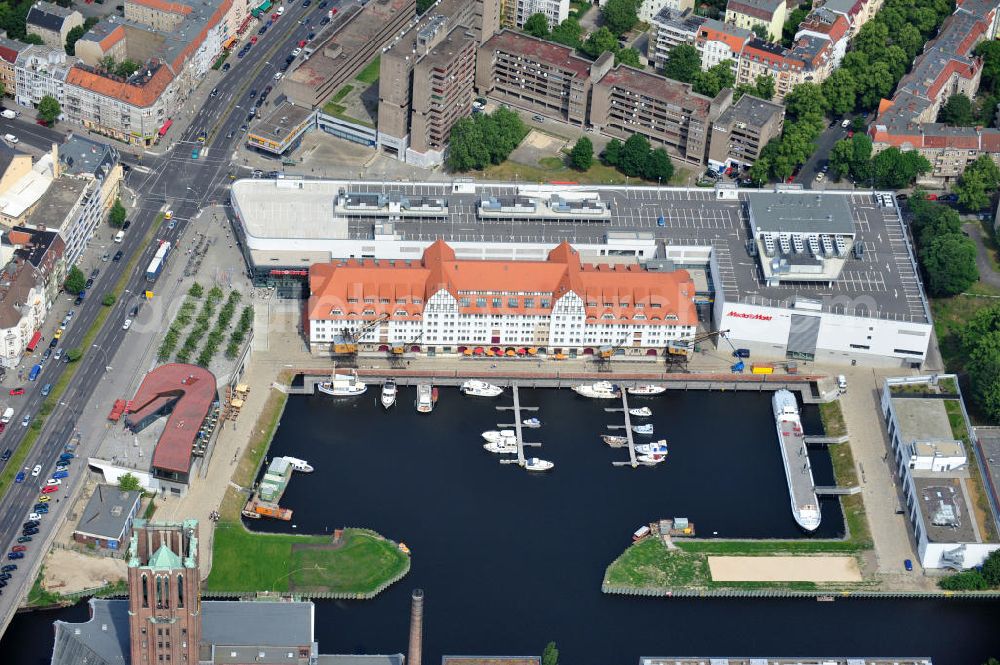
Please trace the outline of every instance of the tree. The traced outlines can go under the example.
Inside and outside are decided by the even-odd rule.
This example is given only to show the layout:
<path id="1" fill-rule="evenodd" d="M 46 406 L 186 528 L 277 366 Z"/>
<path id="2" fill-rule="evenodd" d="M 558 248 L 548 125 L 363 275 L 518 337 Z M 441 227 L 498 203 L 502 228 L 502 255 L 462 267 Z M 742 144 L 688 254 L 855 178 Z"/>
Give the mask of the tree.
<path id="1" fill-rule="evenodd" d="M 638 21 L 637 11 L 639 6 L 636 0 L 607 0 L 601 10 L 604 21 L 609 30 L 617 36 L 619 36 L 629 31 Z"/>
<path id="2" fill-rule="evenodd" d="M 618 139 L 611 139 L 606 145 L 602 155 L 603 162 L 607 165 L 617 167 L 621 160 L 623 145 Z"/>
<path id="3" fill-rule="evenodd" d="M 581 48 L 582 27 L 577 19 L 573 17 L 568 17 L 551 31 L 549 39 L 552 41 L 575 48 Z"/>
<path id="4" fill-rule="evenodd" d="M 972 101 L 968 97 L 963 94 L 953 94 L 941 108 L 938 113 L 937 122 L 957 126 L 975 126 L 976 122 Z"/>
<path id="5" fill-rule="evenodd" d="M 794 36 L 798 30 L 799 26 L 809 13 L 809 10 L 800 5 L 792 11 L 789 15 L 783 26 L 781 43 L 786 48 L 791 48 L 794 39 Z"/>
<path id="6" fill-rule="evenodd" d="M 66 357 L 69 362 L 76 362 L 82 357 L 83 353 L 80 348 L 71 348 L 66 353 Z"/>
<path id="7" fill-rule="evenodd" d="M 772 99 L 776 90 L 774 77 L 769 75 L 759 75 L 755 80 L 755 90 L 753 94 L 760 98 L 768 101 Z"/>
<path id="8" fill-rule="evenodd" d="M 969 375 L 973 398 L 986 415 L 992 420 L 1000 419 L 1000 331 L 995 330 L 981 336 L 970 353 L 966 365 Z"/>
<path id="9" fill-rule="evenodd" d="M 768 30 L 767 26 L 761 23 L 757 23 L 752 26 L 751 30 L 755 36 L 762 40 L 767 41 L 772 41 L 772 38 Z"/>
<path id="10" fill-rule="evenodd" d="M 890 147 L 877 155 L 872 161 L 873 176 L 877 186 L 886 188 L 899 189 L 908 186 L 917 176 L 930 170 L 931 166 L 927 159 L 915 151 L 900 152 L 896 147 Z"/>
<path id="11" fill-rule="evenodd" d="M 633 48 L 626 48 L 620 49 L 615 53 L 615 64 L 623 64 L 641 69 L 643 68 L 640 58 L 639 52 Z"/>
<path id="12" fill-rule="evenodd" d="M 416 11 L 418 15 L 422 15 L 425 12 L 433 5 L 436 0 L 417 0 Z"/>
<path id="13" fill-rule="evenodd" d="M 134 74 L 137 70 L 141 69 L 142 64 L 133 60 L 127 58 L 115 66 L 115 74 L 123 78 L 127 78 Z"/>
<path id="14" fill-rule="evenodd" d="M 785 97 L 784 101 L 787 113 L 799 120 L 822 117 L 826 112 L 828 105 L 821 88 L 818 84 L 806 82 L 795 86 Z"/>
<path id="15" fill-rule="evenodd" d="M 649 142 L 646 137 L 640 134 L 634 134 L 627 139 L 622 148 L 620 162 L 618 167 L 626 176 L 638 177 L 643 175 L 646 160 L 650 150 Z"/>
<path id="16" fill-rule="evenodd" d="M 35 33 L 29 33 L 24 38 L 24 42 L 28 44 L 35 45 L 44 45 L 44 39 L 39 35 Z"/>
<path id="17" fill-rule="evenodd" d="M 58 120 L 61 114 L 61 108 L 57 100 L 50 95 L 45 95 L 39 102 L 37 109 L 38 118 L 48 125 L 51 125 Z"/>
<path id="18" fill-rule="evenodd" d="M 86 33 L 86 28 L 82 25 L 72 28 L 67 34 L 65 49 L 66 53 L 71 56 L 75 56 L 75 46 L 77 41 Z"/>
<path id="19" fill-rule="evenodd" d="M 106 72 L 113 73 L 116 65 L 116 62 L 113 56 L 109 55 L 105 55 L 98 59 L 97 67 L 102 70 Z"/>
<path id="20" fill-rule="evenodd" d="M 989 206 L 991 201 L 990 196 L 1000 183 L 1000 170 L 988 155 L 982 155 L 972 163 L 967 166 L 954 189 L 958 196 L 958 202 L 969 210 L 980 210 Z"/>
<path id="21" fill-rule="evenodd" d="M 846 114 L 854 110 L 857 101 L 856 82 L 850 71 L 843 68 L 838 68 L 826 79 L 821 84 L 821 91 L 832 115 L 836 117 Z"/>
<path id="22" fill-rule="evenodd" d="M 947 577 L 940 579 L 938 583 L 939 587 L 945 590 L 956 591 L 968 591 L 985 590 L 987 587 L 986 582 L 981 573 L 976 570 L 969 570 L 956 573 Z"/>
<path id="23" fill-rule="evenodd" d="M 189 288 L 188 295 L 194 298 L 200 298 L 204 293 L 204 287 L 197 282 L 196 282 Z"/>
<path id="24" fill-rule="evenodd" d="M 86 277 L 82 271 L 74 265 L 70 270 L 64 283 L 64 287 L 66 291 L 73 294 L 77 294 L 86 288 Z"/>
<path id="25" fill-rule="evenodd" d="M 666 184 L 674 174 L 674 167 L 668 154 L 663 148 L 658 148 L 649 152 L 646 158 L 643 168 L 643 177 L 650 181 L 655 180 L 660 184 Z"/>
<path id="26" fill-rule="evenodd" d="M 576 143 L 570 153 L 570 160 L 572 167 L 581 171 L 586 171 L 591 168 L 593 161 L 593 145 L 590 139 L 586 137 L 581 137 Z"/>
<path id="27" fill-rule="evenodd" d="M 126 473 L 119 477 L 118 486 L 121 491 L 141 491 L 142 488 L 139 479 L 134 475 L 130 473 Z"/>
<path id="28" fill-rule="evenodd" d="M 530 35 L 540 38 L 546 38 L 549 34 L 549 27 L 548 20 L 545 14 L 541 13 L 534 13 L 525 22 L 523 26 L 523 30 Z"/>
<path id="29" fill-rule="evenodd" d="M 108 293 L 103 296 L 102 303 L 103 306 L 110 307 L 114 305 L 117 299 L 113 293 Z"/>
<path id="30" fill-rule="evenodd" d="M 684 43 L 673 47 L 669 53 L 664 68 L 664 73 L 667 77 L 681 82 L 692 83 L 697 75 L 701 70 L 701 58 L 696 48 L 692 45 Z"/>
<path id="31" fill-rule="evenodd" d="M 979 43 L 975 50 L 976 55 L 982 58 L 983 62 L 980 90 L 996 91 L 1000 82 L 1000 41 L 994 40 L 986 40 Z"/>
<path id="32" fill-rule="evenodd" d="M 829 153 L 828 162 L 833 178 L 838 180 L 843 176 L 851 173 L 851 167 L 854 157 L 854 151 L 852 143 L 849 139 L 843 139 L 836 142 Z"/>
<path id="33" fill-rule="evenodd" d="M 971 239 L 959 234 L 947 234 L 932 238 L 921 248 L 920 259 L 927 277 L 929 292 L 936 297 L 945 297 L 964 292 L 980 277 L 976 263 L 976 248 Z"/>
<path id="34" fill-rule="evenodd" d="M 124 224 L 126 217 L 126 211 L 119 198 L 117 197 L 110 210 L 108 219 L 109 225 L 115 228 L 121 228 Z"/>
<path id="35" fill-rule="evenodd" d="M 996 549 L 987 556 L 982 565 L 981 573 L 987 583 L 991 587 L 1000 587 L 1000 555 Z"/>
<path id="36" fill-rule="evenodd" d="M 694 92 L 713 98 L 723 89 L 733 87 L 735 80 L 732 70 L 730 61 L 726 60 L 705 71 L 701 71 L 696 74 L 692 87 Z"/>
<path id="37" fill-rule="evenodd" d="M 590 57 L 596 59 L 602 54 L 607 51 L 615 52 L 618 48 L 618 41 L 614 34 L 605 26 L 591 33 L 581 47 L 581 51 Z"/>
<path id="38" fill-rule="evenodd" d="M 451 171 L 465 171 L 482 169 L 491 164 L 498 164 L 505 160 L 527 133 L 527 129 L 518 115 L 509 109 L 499 108 L 491 114 L 479 114 L 458 120 L 451 130 L 447 164 Z"/>
<path id="39" fill-rule="evenodd" d="M 549 642 L 544 648 L 541 659 L 541 665 L 558 665 L 559 652 L 555 642 Z"/>

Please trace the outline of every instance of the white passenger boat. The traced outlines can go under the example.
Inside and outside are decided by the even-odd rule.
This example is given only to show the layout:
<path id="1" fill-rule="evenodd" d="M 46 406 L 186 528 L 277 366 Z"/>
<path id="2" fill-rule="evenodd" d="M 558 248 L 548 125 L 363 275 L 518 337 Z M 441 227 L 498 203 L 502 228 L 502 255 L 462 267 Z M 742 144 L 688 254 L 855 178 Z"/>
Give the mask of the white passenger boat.
<path id="1" fill-rule="evenodd" d="M 666 387 L 650 384 L 642 385 L 631 387 L 627 389 L 628 394 L 641 396 L 658 395 L 666 391 Z"/>
<path id="2" fill-rule="evenodd" d="M 460 388 L 461 392 L 469 396 L 490 397 L 496 397 L 503 393 L 504 388 L 481 380 L 470 379 L 464 382 Z"/>
<path id="3" fill-rule="evenodd" d="M 515 440 L 506 438 L 498 441 L 483 443 L 483 448 L 487 451 L 496 454 L 516 454 L 518 449 Z"/>
<path id="4" fill-rule="evenodd" d="M 363 394 L 367 389 L 367 385 L 358 379 L 356 372 L 349 374 L 333 374 L 330 381 L 318 383 L 315 387 L 318 391 L 328 395 L 340 397 L 345 396 L 357 396 Z"/>
<path id="5" fill-rule="evenodd" d="M 663 454 L 645 454 L 637 456 L 637 461 L 644 464 L 649 465 L 655 465 L 661 463 L 666 460 L 667 455 Z"/>
<path id="6" fill-rule="evenodd" d="M 644 444 L 635 445 L 635 452 L 641 454 L 659 454 L 666 455 L 668 452 L 667 440 L 663 439 L 658 441 Z"/>
<path id="7" fill-rule="evenodd" d="M 537 458 L 529 458 L 526 462 L 524 468 L 529 471 L 547 471 L 555 467 L 553 462 Z"/>
<path id="8" fill-rule="evenodd" d="M 487 441 L 490 442 L 498 441 L 504 438 L 511 438 L 516 436 L 515 431 L 510 429 L 500 430 L 501 431 L 491 430 L 482 432 L 482 438 Z"/>
<path id="9" fill-rule="evenodd" d="M 433 388 L 431 384 L 422 384 L 417 385 L 417 397 L 415 405 L 416 409 L 419 413 L 431 413 L 434 407 L 434 401 Z"/>
<path id="10" fill-rule="evenodd" d="M 787 390 L 782 389 L 775 392 L 772 401 L 779 446 L 785 470 L 793 516 L 798 525 L 807 531 L 813 531 L 820 525 L 821 515 L 812 474 L 797 402 L 794 394 Z"/>
<path id="11" fill-rule="evenodd" d="M 388 409 L 394 405 L 397 397 L 397 387 L 395 381 L 392 379 L 388 379 L 383 385 L 380 398 L 380 402 L 385 409 Z"/>
<path id="12" fill-rule="evenodd" d="M 641 425 L 632 426 L 632 431 L 638 434 L 649 435 L 653 434 L 654 428 L 652 424 L 645 424 Z"/>
<path id="13" fill-rule="evenodd" d="M 314 469 L 307 461 L 292 457 L 286 456 L 284 458 L 292 468 L 295 471 L 306 473 L 310 473 L 314 471 Z"/>
<path id="14" fill-rule="evenodd" d="M 522 426 L 529 428 L 539 428 L 541 425 L 541 421 L 537 418 L 530 418 L 522 420 Z"/>
<path id="15" fill-rule="evenodd" d="M 619 387 L 607 381 L 595 382 L 597 383 L 574 386 L 573 390 L 578 394 L 585 397 L 599 399 L 613 399 L 621 397 Z"/>
<path id="16" fill-rule="evenodd" d="M 648 417 L 652 416 L 652 410 L 647 407 L 642 407 L 640 408 L 633 408 L 629 409 L 629 415 L 637 417 Z"/>

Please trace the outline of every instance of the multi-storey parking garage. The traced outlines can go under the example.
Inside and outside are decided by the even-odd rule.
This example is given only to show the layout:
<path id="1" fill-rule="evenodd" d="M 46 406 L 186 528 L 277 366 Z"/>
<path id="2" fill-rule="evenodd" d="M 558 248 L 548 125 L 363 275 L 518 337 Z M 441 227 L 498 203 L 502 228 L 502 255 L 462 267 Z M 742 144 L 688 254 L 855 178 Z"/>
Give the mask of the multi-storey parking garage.
<path id="1" fill-rule="evenodd" d="M 875 365 L 919 365 L 925 358 L 932 330 L 929 311 L 901 218 L 890 197 L 864 192 L 777 191 L 477 183 L 401 183 L 299 180 L 286 178 L 279 180 L 244 180 L 233 183 L 232 200 L 238 239 L 255 282 L 273 285 L 286 297 L 303 296 L 310 265 L 342 258 L 419 259 L 427 245 L 440 238 L 447 241 L 460 259 L 542 259 L 561 241 L 571 242 L 587 262 L 639 261 L 654 269 L 687 268 L 695 282 L 704 326 L 725 330 L 733 343 L 760 356 Z"/>

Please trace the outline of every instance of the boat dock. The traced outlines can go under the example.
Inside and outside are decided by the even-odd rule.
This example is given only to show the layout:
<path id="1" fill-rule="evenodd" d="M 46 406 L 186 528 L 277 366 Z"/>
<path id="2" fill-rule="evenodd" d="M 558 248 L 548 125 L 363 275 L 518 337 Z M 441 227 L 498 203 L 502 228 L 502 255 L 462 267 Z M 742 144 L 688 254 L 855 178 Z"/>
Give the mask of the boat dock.
<path id="1" fill-rule="evenodd" d="M 246 517 L 256 519 L 263 517 L 271 517 L 288 521 L 292 516 L 292 510 L 285 508 L 281 508 L 278 504 L 287 486 L 293 470 L 292 464 L 283 457 L 275 457 L 271 461 L 261 481 L 241 513 Z"/>
<path id="2" fill-rule="evenodd" d="M 620 391 L 623 405 L 622 409 L 624 416 L 625 423 L 624 427 L 630 461 L 615 461 L 611 463 L 615 466 L 629 466 L 636 468 L 639 464 L 636 457 L 635 450 L 634 434 L 632 427 L 627 396 L 627 390 L 623 387 Z M 605 409 L 617 411 L 619 409 Z M 616 426 L 608 426 L 612 428 Z"/>
<path id="3" fill-rule="evenodd" d="M 524 451 L 524 446 L 540 446 L 541 444 L 537 442 L 525 442 L 523 438 L 523 431 L 521 411 L 537 411 L 539 407 L 525 407 L 520 404 L 518 384 L 514 383 L 511 386 L 513 398 L 513 406 L 497 406 L 496 409 L 502 411 L 512 410 L 514 414 L 514 421 L 513 426 L 517 444 L 517 460 L 505 459 L 499 460 L 503 464 L 517 463 L 520 466 L 524 466 L 526 462 Z M 498 424 L 498 427 L 505 427 L 509 424 Z"/>

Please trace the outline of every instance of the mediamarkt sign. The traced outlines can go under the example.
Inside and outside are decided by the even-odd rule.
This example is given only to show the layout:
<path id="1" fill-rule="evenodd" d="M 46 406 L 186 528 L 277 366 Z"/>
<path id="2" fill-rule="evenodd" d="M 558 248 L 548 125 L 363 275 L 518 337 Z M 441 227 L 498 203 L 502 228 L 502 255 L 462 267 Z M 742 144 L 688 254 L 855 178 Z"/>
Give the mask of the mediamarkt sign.
<path id="1" fill-rule="evenodd" d="M 773 316 L 764 314 L 730 311 L 725 314 L 727 316 L 745 319 L 763 321 L 769 321 L 773 319 Z"/>

